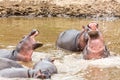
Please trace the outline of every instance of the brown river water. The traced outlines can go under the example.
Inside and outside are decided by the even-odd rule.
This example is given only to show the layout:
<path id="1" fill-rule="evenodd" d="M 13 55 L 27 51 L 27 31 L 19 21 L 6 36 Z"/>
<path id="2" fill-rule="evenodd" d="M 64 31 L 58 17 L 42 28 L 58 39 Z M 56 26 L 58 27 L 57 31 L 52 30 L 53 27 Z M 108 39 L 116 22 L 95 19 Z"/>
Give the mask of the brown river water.
<path id="1" fill-rule="evenodd" d="M 118 19 L 113 21 L 109 20 L 110 21 L 96 20 L 98 21 L 94 20 L 99 24 L 99 27 L 103 34 L 105 42 L 109 49 L 111 53 L 111 56 L 107 58 L 94 60 L 86 60 L 82 59 L 82 54 L 63 50 L 57 49 L 55 45 L 56 40 L 60 32 L 61 32 L 68 29 L 76 29 L 81 30 L 83 25 L 86 25 L 92 21 L 95 21 L 90 19 L 70 18 L 34 18 L 12 17 L 8 18 L 0 18 L 0 48 L 3 49 L 14 49 L 16 45 L 23 36 L 27 34 L 33 29 L 38 29 L 40 32 L 39 36 L 36 37 L 36 40 L 43 43 L 45 45 L 34 52 L 32 57 L 34 61 L 26 63 L 24 62 L 19 62 L 27 67 L 33 68 L 32 67 L 33 65 L 41 59 L 39 58 L 50 57 L 48 56 L 53 57 L 56 59 L 55 64 L 57 66 L 58 70 L 58 74 L 53 75 L 51 79 L 49 80 L 120 80 L 120 75 L 119 77 L 120 71 L 120 55 L 119 57 L 120 51 L 120 20 Z M 0 78 L 0 80 L 12 80 L 10 79 L 4 78 Z M 14 80 L 21 80 L 21 77 L 17 79 L 11 79 Z M 35 80 L 33 79 L 22 79 L 23 80 Z"/>

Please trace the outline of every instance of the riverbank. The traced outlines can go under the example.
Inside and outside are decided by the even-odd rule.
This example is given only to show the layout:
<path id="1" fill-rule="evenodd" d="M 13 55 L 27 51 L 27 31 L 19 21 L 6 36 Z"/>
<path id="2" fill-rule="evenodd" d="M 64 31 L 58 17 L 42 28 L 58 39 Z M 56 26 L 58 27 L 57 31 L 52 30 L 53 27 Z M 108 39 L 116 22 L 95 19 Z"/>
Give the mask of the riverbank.
<path id="1" fill-rule="evenodd" d="M 0 3 L 0 17 L 18 16 L 22 16 L 35 17 L 81 17 L 85 18 L 88 17 L 92 18 L 103 17 L 119 17 L 120 19 L 120 0 L 90 0 L 92 1 L 86 0 L 31 0 L 27 1 L 23 0 L 1 0 Z"/>

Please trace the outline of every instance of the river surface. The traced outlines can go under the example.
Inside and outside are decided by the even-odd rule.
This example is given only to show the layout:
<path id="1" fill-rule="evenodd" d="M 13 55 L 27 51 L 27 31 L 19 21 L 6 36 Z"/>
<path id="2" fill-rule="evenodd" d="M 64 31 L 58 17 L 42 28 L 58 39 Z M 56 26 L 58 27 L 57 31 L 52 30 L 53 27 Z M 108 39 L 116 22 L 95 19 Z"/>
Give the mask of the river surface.
<path id="1" fill-rule="evenodd" d="M 120 51 L 120 20 L 118 19 L 113 21 L 109 20 L 109 21 L 98 20 L 96 21 L 99 25 L 99 27 L 101 31 L 103 34 L 105 42 L 109 49 L 111 53 L 111 56 L 107 58 L 94 60 L 86 60 L 82 59 L 82 54 L 78 53 L 71 52 L 63 50 L 57 49 L 55 45 L 56 40 L 60 32 L 61 32 L 68 29 L 74 29 L 81 30 L 83 25 L 86 25 L 92 21 L 95 21 L 90 19 L 70 18 L 35 18 L 12 17 L 8 18 L 0 18 L 0 48 L 3 49 L 14 49 L 17 43 L 21 40 L 23 36 L 28 34 L 32 29 L 38 29 L 40 32 L 39 36 L 36 37 L 36 40 L 43 43 L 45 45 L 34 52 L 32 57 L 34 61 L 26 63 L 24 62 L 19 62 L 22 64 L 28 67 L 32 68 L 33 65 L 41 59 L 39 58 L 50 57 L 48 56 L 53 57 L 56 59 L 55 62 L 54 62 L 58 69 L 58 74 L 53 75 L 51 79 L 52 80 L 120 80 L 120 75 L 119 77 L 120 71 L 120 55 L 119 57 Z M 30 80 L 28 79 L 22 79 L 24 80 Z M 3 80 L 5 79 L 0 78 Z M 17 79 L 20 80 L 22 80 L 21 79 Z"/>

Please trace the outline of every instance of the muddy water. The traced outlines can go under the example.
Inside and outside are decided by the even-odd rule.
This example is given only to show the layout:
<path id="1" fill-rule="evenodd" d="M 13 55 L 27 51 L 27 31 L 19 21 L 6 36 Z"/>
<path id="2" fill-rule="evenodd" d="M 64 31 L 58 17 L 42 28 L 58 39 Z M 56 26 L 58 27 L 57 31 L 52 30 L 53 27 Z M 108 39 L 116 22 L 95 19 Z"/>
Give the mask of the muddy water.
<path id="1" fill-rule="evenodd" d="M 36 37 L 37 40 L 44 43 L 44 45 L 43 47 L 36 50 L 33 55 L 33 62 L 26 63 L 20 62 L 22 64 L 28 67 L 32 67 L 33 64 L 38 61 L 42 58 L 50 56 L 55 58 L 56 59 L 55 64 L 57 66 L 58 70 L 58 74 L 52 76 L 52 80 L 120 80 L 119 73 L 120 75 L 120 56 L 119 58 L 120 50 L 120 29 L 119 24 L 120 26 L 120 20 L 110 21 L 102 21 L 98 20 L 99 25 L 100 29 L 104 35 L 105 42 L 112 54 L 116 55 L 117 56 L 112 56 L 108 58 L 95 60 L 83 60 L 81 54 L 71 52 L 62 50 L 57 50 L 55 46 L 55 42 L 59 33 L 67 29 L 76 29 L 81 30 L 83 25 L 86 25 L 93 20 L 88 19 L 68 18 L 28 18 L 16 17 L 12 17 L 10 18 L 0 18 L 0 48 L 13 49 L 14 49 L 16 45 L 23 36 L 24 35 L 28 34 L 32 29 L 38 29 L 40 32 L 39 36 Z M 26 79 L 24 80 L 28 80 L 30 79 Z"/>

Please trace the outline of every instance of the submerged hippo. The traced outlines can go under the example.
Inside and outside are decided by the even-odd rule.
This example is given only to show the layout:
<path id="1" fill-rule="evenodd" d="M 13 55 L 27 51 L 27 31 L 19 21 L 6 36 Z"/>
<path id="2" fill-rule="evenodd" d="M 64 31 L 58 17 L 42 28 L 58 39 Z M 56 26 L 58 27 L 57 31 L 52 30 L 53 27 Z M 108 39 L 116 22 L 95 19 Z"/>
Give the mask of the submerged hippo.
<path id="1" fill-rule="evenodd" d="M 52 74 L 57 73 L 57 69 L 55 65 L 53 63 L 54 60 L 52 60 L 48 58 L 46 59 L 44 59 L 35 64 L 33 69 L 21 68 L 9 68 L 1 70 L 0 71 L 0 77 L 15 78 L 39 78 L 43 79 L 50 78 Z"/>
<path id="2" fill-rule="evenodd" d="M 43 78 L 51 78 L 51 75 L 57 73 L 57 69 L 53 62 L 54 62 L 54 60 L 49 58 L 46 58 L 39 61 L 39 62 L 34 65 L 33 69 L 36 70 L 40 70 L 42 75 L 45 77 Z"/>
<path id="3" fill-rule="evenodd" d="M 101 32 L 97 31 L 92 31 L 88 33 L 89 37 L 88 42 L 86 46 L 83 51 L 83 56 L 84 54 L 83 58 L 85 59 L 89 59 L 87 60 L 92 59 L 96 59 L 108 57 L 110 54 L 105 44 L 104 43 L 104 42 Z"/>
<path id="4" fill-rule="evenodd" d="M 82 28 L 84 29 L 81 31 L 76 30 L 72 29 L 73 30 L 67 30 L 61 33 L 60 34 L 56 42 L 57 47 L 72 51 L 82 51 L 86 45 L 88 40 L 88 32 L 94 30 L 98 31 L 96 30 L 98 30 L 98 26 L 97 28 L 98 24 L 93 22 L 91 23 L 87 26 Z M 91 25 L 95 25 L 96 26 L 91 26 Z"/>
<path id="5" fill-rule="evenodd" d="M 44 77 L 44 75 L 43 77 L 41 73 L 38 69 L 38 71 L 32 69 L 22 68 L 8 68 L 6 69 L 0 70 L 0 77 L 13 78 L 40 78 Z"/>
<path id="6" fill-rule="evenodd" d="M 20 41 L 14 50 L 9 50 L 1 49 L 0 52 L 0 57 L 2 57 L 14 60 L 27 61 L 31 61 L 31 57 L 33 53 L 33 49 L 34 50 L 37 48 L 42 46 L 44 44 L 38 43 L 36 42 L 34 38 L 38 35 L 39 32 L 36 30 L 32 30 L 31 32 Z"/>
<path id="7" fill-rule="evenodd" d="M 23 66 L 22 66 L 15 61 L 8 59 L 4 58 L 0 58 L 0 70 L 8 68 L 13 68 L 11 67 L 19 68 L 23 68 Z"/>

